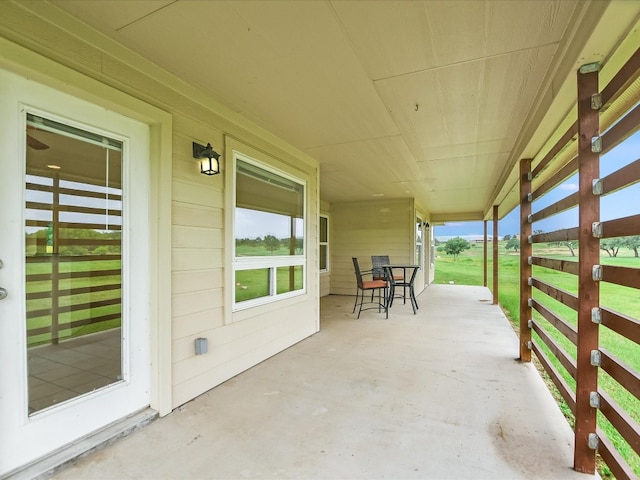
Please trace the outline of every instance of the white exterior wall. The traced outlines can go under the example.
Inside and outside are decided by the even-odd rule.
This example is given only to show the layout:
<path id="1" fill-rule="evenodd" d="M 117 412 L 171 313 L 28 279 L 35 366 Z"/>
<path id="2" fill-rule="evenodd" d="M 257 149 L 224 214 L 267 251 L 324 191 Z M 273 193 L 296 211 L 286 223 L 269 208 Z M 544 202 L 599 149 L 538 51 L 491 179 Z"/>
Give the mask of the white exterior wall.
<path id="1" fill-rule="evenodd" d="M 414 263 L 414 246 L 415 212 L 413 199 L 399 199 L 362 202 L 332 203 L 332 263 L 331 294 L 356 295 L 356 282 L 353 266 L 352 257 L 357 257 L 362 270 L 371 269 L 371 255 L 388 255 L 393 263 Z"/>
<path id="2" fill-rule="evenodd" d="M 169 246 L 153 267 L 159 288 L 150 300 L 158 309 L 158 318 L 152 319 L 153 383 L 158 399 L 156 408 L 163 414 L 319 330 L 318 220 L 319 208 L 318 163 L 273 135 L 178 81 L 169 74 L 90 29 L 71 20 L 42 1 L 23 6 L 5 2 L 0 20 L 0 42 L 29 52 L 23 65 L 18 54 L 10 61 L 0 61 L 0 66 L 40 77 L 44 81 L 108 107 L 115 105 L 124 112 L 130 107 L 119 100 L 117 93 L 123 92 L 167 113 L 170 120 L 156 128 L 153 148 L 158 158 L 170 156 L 171 177 L 158 194 L 159 204 L 164 206 L 156 219 L 159 225 L 154 242 L 165 241 Z M 228 135 L 303 173 L 307 181 L 306 270 L 307 294 L 233 314 L 225 303 L 225 287 L 233 276 L 224 270 L 226 256 L 231 250 L 225 248 L 225 162 L 222 174 L 212 177 L 199 174 L 197 161 L 192 158 L 192 141 L 210 142 L 216 151 L 224 155 L 225 141 Z M 195 356 L 194 341 L 198 337 L 209 338 L 209 354 Z M 168 176 L 165 170 L 150 175 Z M 132 110 L 132 117 L 143 117 Z M 38 60 L 34 62 L 32 52 L 36 52 Z M 96 81 L 105 87 L 96 89 Z"/>

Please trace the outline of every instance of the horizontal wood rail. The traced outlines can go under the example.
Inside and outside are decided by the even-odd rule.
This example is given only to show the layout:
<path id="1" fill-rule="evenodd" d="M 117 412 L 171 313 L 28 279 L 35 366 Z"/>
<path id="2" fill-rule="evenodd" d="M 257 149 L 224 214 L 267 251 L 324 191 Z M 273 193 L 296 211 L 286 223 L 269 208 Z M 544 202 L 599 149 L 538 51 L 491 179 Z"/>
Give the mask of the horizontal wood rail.
<path id="1" fill-rule="evenodd" d="M 602 234 L 601 238 L 613 238 L 627 236 L 640 235 L 640 214 L 602 222 Z"/>
<path id="2" fill-rule="evenodd" d="M 571 241 L 578 240 L 579 229 L 580 228 L 576 227 L 571 228 L 563 229 L 551 232 L 545 233 L 536 234 L 532 235 L 532 243 L 546 243 L 566 241 Z"/>
<path id="3" fill-rule="evenodd" d="M 86 229 L 105 230 L 105 223 L 82 223 L 62 222 L 58 222 L 57 225 L 59 229 L 71 229 L 75 230 Z M 27 220 L 24 224 L 28 227 L 48 227 L 52 223 L 44 220 Z M 113 225 L 109 224 L 109 231 L 121 231 L 121 225 Z"/>
<path id="4" fill-rule="evenodd" d="M 123 197 L 119 194 L 111 193 L 107 194 L 102 192 L 87 190 L 71 189 L 73 188 L 56 187 L 52 185 L 45 185 L 26 182 L 26 189 L 30 190 L 49 192 L 56 192 L 59 194 L 74 196 L 85 197 L 114 200 L 120 201 Z"/>
<path id="5" fill-rule="evenodd" d="M 113 299 L 107 299 L 98 301 L 83 303 L 72 304 L 64 306 L 57 307 L 58 313 L 63 313 L 76 311 L 87 310 L 108 306 L 119 305 L 121 304 L 121 298 L 115 298 Z M 51 308 L 40 309 L 26 312 L 26 319 L 36 318 L 49 315 L 51 314 Z"/>
<path id="6" fill-rule="evenodd" d="M 601 324 L 621 335 L 639 344 L 640 344 L 640 322 L 632 317 L 626 315 L 604 307 L 601 307 Z"/>
<path id="7" fill-rule="evenodd" d="M 578 204 L 578 192 L 576 192 L 546 207 L 531 215 L 531 219 L 530 220 L 532 223 L 552 216 L 577 206 Z"/>
<path id="8" fill-rule="evenodd" d="M 105 215 L 105 208 L 99 208 L 71 205 L 60 205 L 56 207 L 58 212 L 77 213 Z M 28 209 L 44 211 L 52 211 L 54 207 L 50 204 L 38 202 L 26 202 L 26 208 Z M 121 211 L 113 209 L 108 211 L 108 216 L 121 216 Z"/>
<path id="9" fill-rule="evenodd" d="M 560 362 L 565 369 L 574 379 L 576 378 L 577 370 L 576 364 L 569 354 L 557 341 L 547 334 L 545 329 L 538 322 L 534 321 L 532 323 L 532 327 L 542 341 Z"/>
<path id="10" fill-rule="evenodd" d="M 640 158 L 631 163 L 602 178 L 601 181 L 602 183 L 603 195 L 615 192 L 625 187 L 636 183 L 640 181 Z"/>
<path id="11" fill-rule="evenodd" d="M 640 425 L 636 422 L 605 392 L 599 390 L 600 404 L 599 409 L 618 431 L 636 453 L 640 454 Z"/>
<path id="12" fill-rule="evenodd" d="M 577 330 L 565 320 L 555 313 L 534 299 L 532 302 L 532 308 L 536 311 L 559 331 L 565 337 L 575 345 L 577 344 Z"/>
<path id="13" fill-rule="evenodd" d="M 121 274 L 121 269 L 113 269 L 111 270 L 100 270 L 86 271 L 72 272 L 60 274 L 66 279 L 73 278 L 89 278 L 111 276 L 117 276 Z M 26 276 L 27 282 L 42 281 L 51 280 L 51 274 L 46 273 L 44 274 L 30 274 Z"/>
<path id="14" fill-rule="evenodd" d="M 63 246 L 79 246 L 77 245 L 86 246 L 98 247 L 101 246 L 120 246 L 121 241 L 117 239 L 101 239 L 101 240 L 89 238 L 58 238 L 58 245 Z M 38 238 L 33 241 L 32 240 L 32 244 L 39 246 L 46 246 L 47 242 L 47 238 Z"/>
<path id="15" fill-rule="evenodd" d="M 602 280 L 606 282 L 629 287 L 633 288 L 640 289 L 640 269 L 622 266 L 604 265 L 602 267 L 603 271 Z"/>
<path id="16" fill-rule="evenodd" d="M 542 159 L 537 166 L 533 169 L 532 174 L 533 178 L 536 178 L 549 164 L 556 156 L 556 155 L 564 150 L 570 142 L 574 142 L 578 132 L 578 123 L 577 121 L 573 123 L 554 145 L 551 149 Z"/>
<path id="17" fill-rule="evenodd" d="M 536 278 L 531 278 L 532 286 L 548 296 L 577 311 L 578 307 L 578 297 L 571 293 L 555 287 Z"/>
<path id="18" fill-rule="evenodd" d="M 603 106 L 602 110 L 604 110 L 617 98 L 625 91 L 632 81 L 640 75 L 640 49 L 638 49 L 621 68 L 609 82 L 601 91 L 602 102 Z"/>
<path id="19" fill-rule="evenodd" d="M 561 272 L 577 275 L 578 271 L 578 263 L 574 261 L 554 259 L 542 257 L 531 257 L 531 261 L 532 265 L 535 265 L 550 269 Z"/>
<path id="20" fill-rule="evenodd" d="M 106 260 L 109 261 L 121 261 L 121 254 L 109 254 L 107 255 L 84 255 L 80 256 L 70 255 L 44 255 L 28 256 L 25 260 L 27 264 L 36 263 L 51 264 L 74 263 L 89 262 Z"/>
<path id="21" fill-rule="evenodd" d="M 612 126 L 609 130 L 602 135 L 602 154 L 607 153 L 618 145 L 634 132 L 640 124 L 640 105 L 638 105 L 619 121 Z"/>
<path id="22" fill-rule="evenodd" d="M 602 361 L 601 368 L 613 378 L 622 386 L 640 400 L 640 374 L 624 362 L 616 357 L 605 349 L 600 348 Z"/>
<path id="23" fill-rule="evenodd" d="M 568 178 L 576 173 L 578 166 L 578 157 L 574 156 L 569 162 L 552 177 L 540 185 L 539 185 L 537 189 L 531 193 L 531 202 L 541 197 L 563 182 Z"/>
<path id="24" fill-rule="evenodd" d="M 57 324 L 58 330 L 65 329 L 72 329 L 90 325 L 103 323 L 112 320 L 117 320 L 121 318 L 121 313 L 114 313 L 77 320 L 70 322 L 65 322 Z M 33 328 L 28 330 L 28 336 L 32 337 L 37 335 L 54 333 L 51 325 L 46 327 L 41 327 Z"/>
<path id="25" fill-rule="evenodd" d="M 61 289 L 57 292 L 59 297 L 63 297 L 88 293 L 94 293 L 104 291 L 117 290 L 122 288 L 121 282 L 116 284 L 111 284 L 99 285 L 84 287 L 80 287 L 69 289 Z M 47 298 L 50 298 L 51 293 L 48 289 L 47 291 L 35 292 L 26 293 L 26 299 L 31 300 Z"/>
<path id="26" fill-rule="evenodd" d="M 632 480 L 637 479 L 632 469 L 624 460 L 603 431 L 599 427 L 596 431 L 599 441 L 598 452 L 603 460 L 617 480 Z"/>
<path id="27" fill-rule="evenodd" d="M 572 412 L 575 414 L 575 395 L 569 384 L 564 379 L 560 373 L 553 364 L 548 356 L 541 348 L 537 341 L 533 338 L 532 343 L 532 349 L 545 370 Z"/>

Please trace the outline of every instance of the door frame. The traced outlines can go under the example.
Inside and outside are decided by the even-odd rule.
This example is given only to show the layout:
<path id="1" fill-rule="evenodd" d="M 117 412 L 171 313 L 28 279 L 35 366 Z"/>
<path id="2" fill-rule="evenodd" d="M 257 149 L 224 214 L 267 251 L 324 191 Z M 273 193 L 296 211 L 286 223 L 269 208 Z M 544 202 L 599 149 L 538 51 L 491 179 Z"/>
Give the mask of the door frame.
<path id="1" fill-rule="evenodd" d="M 110 110 L 148 125 L 150 130 L 149 213 L 149 299 L 150 407 L 163 416 L 171 412 L 172 401 L 171 320 L 171 262 L 166 260 L 171 258 L 171 197 L 172 163 L 172 116 L 167 112 L 118 90 L 4 39 L 0 37 L 0 68 L 106 109 Z"/>

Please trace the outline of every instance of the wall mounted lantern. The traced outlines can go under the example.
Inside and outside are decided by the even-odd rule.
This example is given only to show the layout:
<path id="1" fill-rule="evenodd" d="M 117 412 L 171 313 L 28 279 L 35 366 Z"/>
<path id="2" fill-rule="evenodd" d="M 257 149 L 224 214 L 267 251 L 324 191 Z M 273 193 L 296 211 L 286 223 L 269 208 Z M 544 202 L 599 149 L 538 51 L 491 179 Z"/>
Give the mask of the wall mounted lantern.
<path id="1" fill-rule="evenodd" d="M 219 160 L 220 154 L 214 151 L 210 143 L 207 143 L 206 147 L 195 142 L 193 142 L 193 157 L 200 160 L 200 170 L 202 174 L 210 175 L 215 175 L 220 173 L 220 164 Z"/>

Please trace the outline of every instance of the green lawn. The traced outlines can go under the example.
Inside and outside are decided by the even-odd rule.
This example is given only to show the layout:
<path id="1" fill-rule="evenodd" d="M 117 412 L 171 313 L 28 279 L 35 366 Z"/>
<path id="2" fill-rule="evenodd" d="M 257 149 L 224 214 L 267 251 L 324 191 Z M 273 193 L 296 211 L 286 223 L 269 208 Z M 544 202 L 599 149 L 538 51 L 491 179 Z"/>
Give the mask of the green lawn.
<path id="1" fill-rule="evenodd" d="M 439 252 L 436 260 L 435 283 L 444 284 L 483 285 L 483 249 L 481 245 L 475 245 L 456 259 Z M 499 302 L 517 332 L 519 319 L 519 255 L 504 249 L 505 242 L 499 242 Z M 633 289 L 602 282 L 599 301 L 602 305 L 635 318 L 640 318 L 639 292 Z M 600 345 L 610 351 L 634 369 L 640 372 L 640 350 L 635 342 L 626 339 L 603 326 L 600 330 Z M 599 387 L 614 398 L 636 422 L 640 422 L 640 401 L 604 372 L 599 371 Z M 628 463 L 632 466 L 636 474 L 640 476 L 640 458 L 607 421 L 600 415 L 599 419 L 600 425 Z M 577 294 L 577 276 L 533 266 L 533 276 L 564 290 Z M 577 315 L 575 311 L 539 292 L 534 291 L 534 298 L 573 325 L 577 323 Z M 623 265 L 640 269 L 640 258 L 634 258 L 632 250 L 621 250 L 618 257 L 610 258 L 604 253 L 600 263 L 608 265 Z M 574 359 L 576 354 L 576 347 L 534 311 L 534 316 Z M 549 248 L 543 245 L 534 245 L 534 254 L 546 257 L 577 261 L 577 257 L 571 257 L 567 249 L 557 248 Z M 559 363 L 555 365 L 575 391 L 575 382 Z M 492 252 L 489 248 L 488 285 L 492 289 Z M 560 405 L 570 421 L 572 420 L 569 408 L 565 405 Z M 605 466 L 601 471 L 601 475 L 608 476 L 608 470 Z"/>

